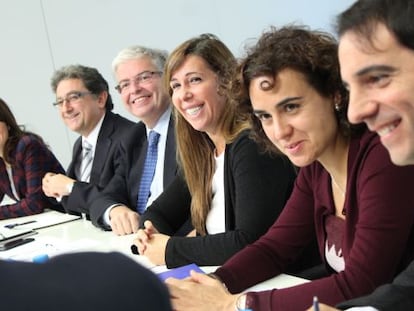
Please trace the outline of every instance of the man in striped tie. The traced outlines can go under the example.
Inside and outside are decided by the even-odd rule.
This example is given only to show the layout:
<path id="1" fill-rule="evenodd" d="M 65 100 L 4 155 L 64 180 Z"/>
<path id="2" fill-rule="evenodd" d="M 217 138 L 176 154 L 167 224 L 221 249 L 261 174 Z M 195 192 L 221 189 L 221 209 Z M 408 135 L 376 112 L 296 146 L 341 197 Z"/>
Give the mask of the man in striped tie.
<path id="1" fill-rule="evenodd" d="M 107 82 L 99 72 L 94 68 L 78 65 L 70 65 L 61 68 L 54 73 L 51 83 L 52 89 L 56 94 L 56 101 L 54 105 L 63 121 L 68 128 L 80 135 L 73 145 L 72 160 L 67 170 L 67 175 L 47 173 L 43 179 L 42 187 L 46 195 L 61 200 L 66 211 L 73 213 L 84 213 L 89 214 L 89 206 L 88 201 L 91 196 L 104 188 L 108 183 L 114 174 L 116 155 L 120 139 L 133 127 L 134 123 L 127 119 L 111 111 L 114 107 Z"/>

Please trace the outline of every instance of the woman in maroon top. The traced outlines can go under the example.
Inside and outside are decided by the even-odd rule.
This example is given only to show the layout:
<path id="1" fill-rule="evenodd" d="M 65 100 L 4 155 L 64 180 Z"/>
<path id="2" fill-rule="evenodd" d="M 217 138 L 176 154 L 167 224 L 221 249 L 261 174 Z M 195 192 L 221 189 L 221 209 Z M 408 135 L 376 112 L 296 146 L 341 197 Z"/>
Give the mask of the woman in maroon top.
<path id="1" fill-rule="evenodd" d="M 264 236 L 235 255 L 213 274 L 226 285 L 226 289 L 219 281 L 201 274 L 192 273 L 192 280 L 180 281 L 172 279 L 168 281 L 175 310 L 233 310 L 247 307 L 255 311 L 268 310 L 304 310 L 311 304 L 313 295 L 317 295 L 322 302 L 332 304 L 368 293 L 381 284 L 388 282 L 410 262 L 414 254 L 414 217 L 412 187 L 414 180 L 414 166 L 398 167 L 392 164 L 386 150 L 381 144 L 376 134 L 368 132 L 364 126 L 352 127 L 346 120 L 347 94 L 342 85 L 337 57 L 337 44 L 334 38 L 326 33 L 311 31 L 301 27 L 291 26 L 265 32 L 256 45 L 250 49 L 240 66 L 240 76 L 236 79 L 235 88 L 242 95 L 242 107 L 250 110 L 257 116 L 256 133 L 263 143 L 274 147 L 286 154 L 294 164 L 301 167 L 292 195 L 279 218 Z M 284 272 L 287 265 L 294 260 L 316 235 L 321 256 L 331 275 L 304 284 L 285 289 L 237 294 L 251 286 Z M 365 81 L 368 85 L 376 81 Z"/>

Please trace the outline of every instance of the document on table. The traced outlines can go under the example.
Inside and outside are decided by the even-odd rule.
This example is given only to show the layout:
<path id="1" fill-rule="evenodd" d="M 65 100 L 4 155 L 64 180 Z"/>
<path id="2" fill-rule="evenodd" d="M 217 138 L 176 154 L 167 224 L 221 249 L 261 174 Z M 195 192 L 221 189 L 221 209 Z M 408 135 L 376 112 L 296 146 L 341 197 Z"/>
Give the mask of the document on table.
<path id="1" fill-rule="evenodd" d="M 38 236 L 33 242 L 23 245 L 14 248 L 6 251 L 0 252 L 0 259 L 14 260 L 21 261 L 32 261 L 36 257 L 42 255 L 46 255 L 50 258 L 62 254 L 79 252 L 94 249 L 98 243 L 97 241 L 93 240 L 87 238 L 69 242 L 62 239 L 49 236 Z"/>
<path id="2" fill-rule="evenodd" d="M 58 211 L 50 210 L 51 211 L 46 211 L 40 214 L 33 215 L 4 220 L 0 221 L 0 228 L 6 227 L 14 230 L 18 228 L 22 230 L 35 230 L 52 226 L 76 220 L 81 218 L 81 216 L 68 214 L 59 212 Z"/>

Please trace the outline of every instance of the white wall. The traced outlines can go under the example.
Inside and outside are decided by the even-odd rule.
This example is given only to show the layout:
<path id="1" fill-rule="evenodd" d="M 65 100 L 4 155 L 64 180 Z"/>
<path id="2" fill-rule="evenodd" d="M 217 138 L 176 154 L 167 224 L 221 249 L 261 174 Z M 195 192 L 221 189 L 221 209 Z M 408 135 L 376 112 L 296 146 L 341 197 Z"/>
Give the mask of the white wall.
<path id="1" fill-rule="evenodd" d="M 351 4 L 354 0 L 333 1 L 329 0 L 190 0 L 15 0 L 0 0 L 0 95 L 11 107 L 20 124 L 25 124 L 28 130 L 35 131 L 45 139 L 62 163 L 66 167 L 70 160 L 72 145 L 77 135 L 66 129 L 57 112 L 51 104 L 55 99 L 49 84 L 53 71 L 65 65 L 77 63 L 97 68 L 108 81 L 112 90 L 115 84 L 112 75 L 110 65 L 114 57 L 120 49 L 135 44 L 145 45 L 170 50 L 190 37 L 206 32 L 214 33 L 227 44 L 236 56 L 241 56 L 247 39 L 256 38 L 270 25 L 280 26 L 287 23 L 303 23 L 315 28 L 333 32 L 332 24 L 336 15 Z M 116 112 L 130 118 L 123 106 L 117 93 L 112 91 Z"/>

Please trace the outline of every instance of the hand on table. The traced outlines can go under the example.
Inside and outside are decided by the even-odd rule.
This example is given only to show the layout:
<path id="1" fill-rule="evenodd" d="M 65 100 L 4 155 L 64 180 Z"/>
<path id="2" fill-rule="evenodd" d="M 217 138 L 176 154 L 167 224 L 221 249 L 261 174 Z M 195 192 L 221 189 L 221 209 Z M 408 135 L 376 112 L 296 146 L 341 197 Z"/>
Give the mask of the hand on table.
<path id="1" fill-rule="evenodd" d="M 110 220 L 110 225 L 113 232 L 118 235 L 125 235 L 138 232 L 139 218 L 138 213 L 123 205 L 119 205 L 112 208 L 109 214 Z"/>
<path id="2" fill-rule="evenodd" d="M 160 234 L 158 230 L 154 227 L 151 221 L 147 220 L 144 224 L 144 229 L 138 229 L 137 237 L 134 241 L 134 243 L 137 247 L 140 254 L 146 256 L 153 264 L 160 265 L 165 265 L 165 251 L 167 243 L 170 238 L 168 235 Z"/>
<path id="3" fill-rule="evenodd" d="M 167 279 L 166 282 L 170 292 L 173 309 L 177 311 L 209 311 L 213 310 L 218 311 L 231 311 L 235 310 L 235 303 L 239 295 L 232 295 L 227 290 L 219 281 L 204 274 L 191 271 L 191 275 L 189 278 L 182 280 L 171 278 Z"/>
<path id="4" fill-rule="evenodd" d="M 75 180 L 66 176 L 66 175 L 48 172 L 44 176 L 42 180 L 42 189 L 46 196 L 51 197 L 58 198 L 69 194 L 68 189 L 68 185 L 75 182 Z"/>

